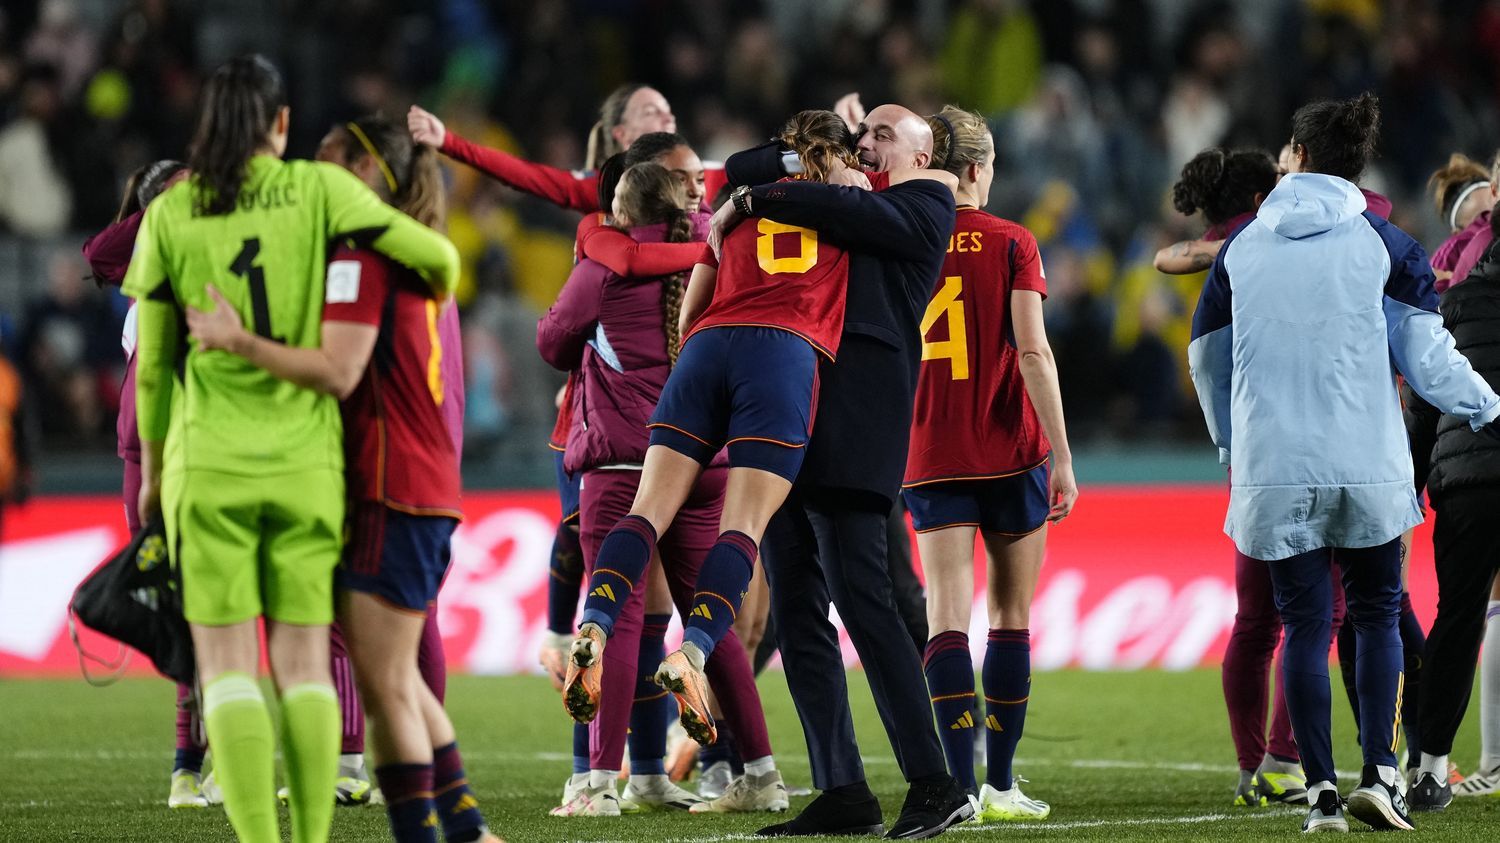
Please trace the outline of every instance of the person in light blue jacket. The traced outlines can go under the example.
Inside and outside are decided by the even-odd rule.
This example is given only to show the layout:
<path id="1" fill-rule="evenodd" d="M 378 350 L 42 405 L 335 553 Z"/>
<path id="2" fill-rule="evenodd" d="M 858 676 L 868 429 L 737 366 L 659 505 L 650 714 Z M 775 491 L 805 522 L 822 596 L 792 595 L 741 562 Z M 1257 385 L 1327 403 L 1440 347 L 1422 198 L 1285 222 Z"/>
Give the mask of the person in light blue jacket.
<path id="1" fill-rule="evenodd" d="M 1433 273 L 1423 249 L 1408 234 L 1371 212 L 1355 183 L 1372 152 L 1379 121 L 1377 101 L 1367 93 L 1346 102 L 1313 102 L 1293 117 L 1293 165 L 1250 221 L 1229 236 L 1210 270 L 1194 318 L 1188 361 L 1211 437 L 1233 474 L 1225 530 L 1243 554 L 1268 563 L 1286 638 L 1283 675 L 1295 735 L 1307 775 L 1310 810 L 1304 831 L 1347 831 L 1336 785 L 1331 746 L 1328 656 L 1332 603 L 1329 564 L 1333 555 L 1341 565 L 1349 616 L 1357 631 L 1360 728 L 1365 763 L 1361 785 L 1348 798 L 1348 812 L 1378 829 L 1412 829 L 1399 786 L 1394 748 L 1403 653 L 1397 625 L 1402 587 L 1400 535 L 1422 520 L 1396 384 L 1398 372 L 1428 402 L 1480 429 L 1500 415 L 1500 398 L 1458 353 L 1437 312 Z"/>

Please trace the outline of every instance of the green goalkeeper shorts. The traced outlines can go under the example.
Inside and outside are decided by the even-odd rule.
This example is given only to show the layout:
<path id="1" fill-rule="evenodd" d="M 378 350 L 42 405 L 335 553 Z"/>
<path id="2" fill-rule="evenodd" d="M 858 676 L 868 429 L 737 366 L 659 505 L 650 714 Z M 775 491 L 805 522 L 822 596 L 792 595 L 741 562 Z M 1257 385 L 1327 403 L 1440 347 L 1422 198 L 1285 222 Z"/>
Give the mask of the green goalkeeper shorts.
<path id="1" fill-rule="evenodd" d="M 278 622 L 303 625 L 326 625 L 333 621 L 333 578 L 343 545 L 345 498 L 343 473 L 329 469 L 256 477 L 189 468 L 164 475 L 162 496 L 168 544 L 182 573 L 184 615 L 190 623 L 208 626 L 232 625 L 263 616 Z"/>

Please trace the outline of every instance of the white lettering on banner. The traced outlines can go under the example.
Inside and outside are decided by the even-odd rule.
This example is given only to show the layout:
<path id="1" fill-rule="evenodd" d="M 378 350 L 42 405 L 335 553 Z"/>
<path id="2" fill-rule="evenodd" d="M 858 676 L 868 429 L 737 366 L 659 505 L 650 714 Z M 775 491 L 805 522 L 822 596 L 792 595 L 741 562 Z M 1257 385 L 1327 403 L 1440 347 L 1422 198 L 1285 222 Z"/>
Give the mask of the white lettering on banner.
<path id="1" fill-rule="evenodd" d="M 1221 487 L 1131 487 L 1092 489 L 1087 504 L 1048 538 L 1047 560 L 1031 613 L 1033 666 L 1038 670 L 1080 667 L 1088 669 L 1189 668 L 1215 664 L 1221 658 L 1236 608 L 1232 546 L 1219 530 L 1226 491 Z M 550 549 L 557 525 L 556 493 L 540 490 L 532 492 L 474 492 L 464 495 L 467 518 L 454 535 L 454 561 L 437 603 L 450 668 L 455 672 L 502 673 L 537 672 L 537 647 L 545 631 Z M 117 496 L 43 497 L 5 511 L 6 540 L 0 550 L 0 675 L 29 674 L 76 675 L 79 665 L 67 638 L 67 603 L 78 581 L 127 540 Z M 1429 524 L 1421 526 L 1408 582 L 1420 613 L 1436 605 Z M 982 558 L 976 558 L 976 590 L 970 641 L 977 661 L 985 650 L 987 622 Z M 836 612 L 830 611 L 846 665 L 855 665 L 858 657 Z M 130 670 L 149 673 L 147 660 L 136 658 Z M 675 620 L 668 639 L 675 644 L 679 634 Z"/>
<path id="2" fill-rule="evenodd" d="M 78 582 L 114 551 L 115 530 L 103 527 L 56 534 L 45 538 L 7 542 L 0 550 L 0 652 L 38 661 L 46 656 L 65 627 L 68 605 Z"/>
<path id="3" fill-rule="evenodd" d="M 1191 582 L 1179 591 L 1173 615 L 1181 619 L 1178 634 L 1168 640 L 1159 657 L 1160 667 L 1172 670 L 1189 670 L 1204 663 L 1216 641 L 1225 633 L 1232 628 L 1238 605 L 1238 598 L 1233 582 L 1211 577 L 1204 577 Z"/>
<path id="4" fill-rule="evenodd" d="M 536 668 L 536 631 L 530 628 L 520 600 L 545 584 L 549 574 L 549 558 L 557 525 L 532 509 L 509 506 L 460 526 L 453 538 L 453 563 L 438 602 L 439 624 L 446 638 L 469 642 L 458 664 L 475 673 L 533 672 Z"/>

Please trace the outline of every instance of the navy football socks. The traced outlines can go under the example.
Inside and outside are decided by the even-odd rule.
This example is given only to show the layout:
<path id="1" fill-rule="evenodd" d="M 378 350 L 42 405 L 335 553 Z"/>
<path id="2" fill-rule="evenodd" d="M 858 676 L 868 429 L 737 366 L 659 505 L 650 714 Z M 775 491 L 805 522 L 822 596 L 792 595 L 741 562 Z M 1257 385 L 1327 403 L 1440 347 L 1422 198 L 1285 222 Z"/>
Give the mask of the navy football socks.
<path id="1" fill-rule="evenodd" d="M 626 600 L 645 571 L 657 542 L 657 533 L 649 521 L 639 516 L 627 515 L 608 534 L 600 545 L 592 576 L 589 581 L 582 619 L 582 623 L 595 623 L 603 629 L 606 635 L 612 633 L 613 625 Z"/>
<path id="2" fill-rule="evenodd" d="M 584 565 L 579 535 L 572 525 L 564 522 L 559 524 L 554 540 L 549 565 L 549 576 L 547 610 L 548 628 L 551 632 L 561 635 L 573 634 L 578 602 L 578 593 L 583 581 Z"/>
<path id="3" fill-rule="evenodd" d="M 671 614 L 647 614 L 644 618 L 640 642 L 638 668 L 638 680 L 630 716 L 629 733 L 629 754 L 632 775 L 665 774 L 664 762 L 669 724 L 675 720 L 677 712 L 675 702 L 670 694 L 655 684 L 654 675 L 660 663 L 665 657 L 664 639 Z"/>
<path id="4" fill-rule="evenodd" d="M 1013 785 L 1012 764 L 1017 745 L 1022 735 L 1030 689 L 1030 653 L 1029 630 L 991 629 L 988 634 L 988 641 L 982 671 L 982 680 L 987 712 L 986 720 L 987 784 L 1000 791 L 1009 790 Z"/>
<path id="5" fill-rule="evenodd" d="M 976 725 L 971 710 L 975 695 L 974 674 L 967 633 L 957 631 L 946 631 L 933 636 L 927 643 L 925 655 L 925 671 L 938 731 L 950 773 L 966 791 L 977 791 L 974 769 L 974 729 Z"/>
<path id="6" fill-rule="evenodd" d="M 746 534 L 736 531 L 723 532 L 705 558 L 698 577 L 691 615 L 685 621 L 684 643 L 692 642 L 706 659 L 732 625 L 752 577 L 758 546 Z"/>

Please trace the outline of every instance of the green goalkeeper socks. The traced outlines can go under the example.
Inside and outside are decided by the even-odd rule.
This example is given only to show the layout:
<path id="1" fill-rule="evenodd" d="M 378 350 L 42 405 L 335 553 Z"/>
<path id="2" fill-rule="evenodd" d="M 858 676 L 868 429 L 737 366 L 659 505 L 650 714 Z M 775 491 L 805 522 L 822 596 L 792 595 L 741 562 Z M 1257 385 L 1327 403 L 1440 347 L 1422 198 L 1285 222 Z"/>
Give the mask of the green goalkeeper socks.
<path id="1" fill-rule="evenodd" d="M 281 696 L 283 749 L 291 813 L 292 837 L 294 843 L 321 843 L 328 839 L 334 804 L 333 796 L 340 753 L 341 716 L 338 700 L 331 685 L 320 683 L 304 683 L 285 690 Z"/>
<path id="2" fill-rule="evenodd" d="M 204 687 L 204 719 L 213 753 L 215 776 L 224 796 L 226 811 L 238 838 L 243 843 L 276 843 L 280 842 L 274 786 L 274 742 L 272 722 L 261 692 L 253 677 L 239 672 L 226 672 Z M 332 803 L 328 795 L 332 787 L 331 780 L 324 792 L 324 802 Z"/>

